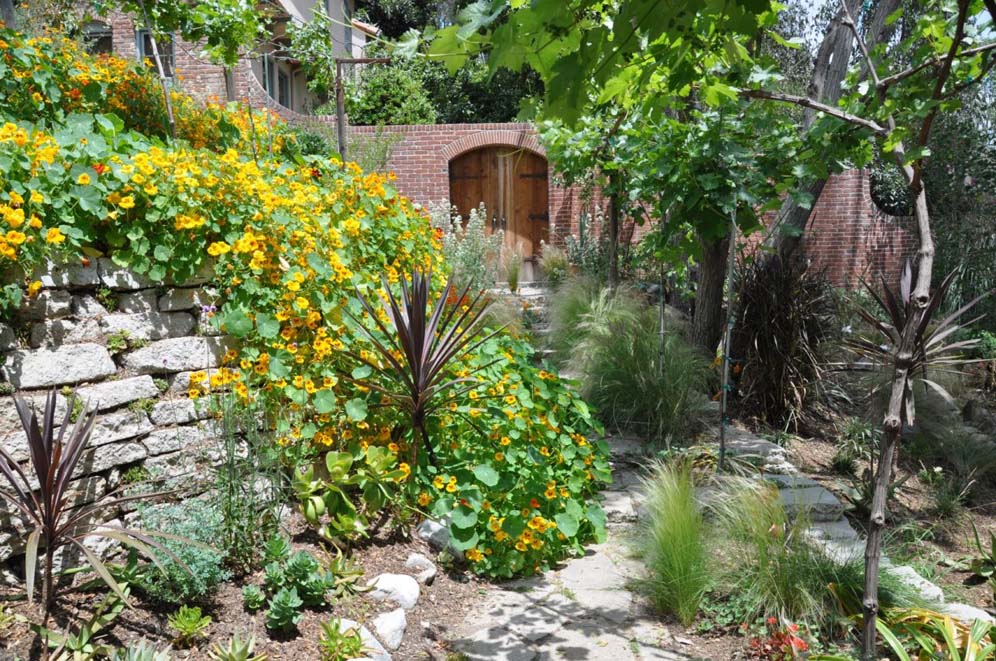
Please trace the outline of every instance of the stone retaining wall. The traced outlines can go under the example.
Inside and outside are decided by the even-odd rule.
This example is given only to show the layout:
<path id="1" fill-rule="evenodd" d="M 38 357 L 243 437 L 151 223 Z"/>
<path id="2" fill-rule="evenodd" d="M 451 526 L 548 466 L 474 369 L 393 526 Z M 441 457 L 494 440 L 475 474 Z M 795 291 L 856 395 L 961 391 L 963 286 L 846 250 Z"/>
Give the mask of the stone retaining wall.
<path id="1" fill-rule="evenodd" d="M 99 411 L 88 454 L 84 456 L 72 489 L 79 504 L 119 487 L 129 468 L 144 466 L 153 477 L 176 478 L 180 486 L 197 486 L 211 475 L 206 464 L 219 445 L 209 407 L 187 398 L 190 373 L 218 367 L 233 341 L 218 334 L 209 320 L 217 298 L 205 275 L 186 283 L 155 282 L 119 267 L 108 259 L 95 259 L 87 265 L 51 266 L 36 276 L 44 288 L 24 303 L 13 318 L 0 324 L 0 443 L 19 463 L 28 461 L 27 443 L 10 393 L 16 392 L 43 408 L 47 390 L 58 390 L 58 420 L 65 414 L 68 393 L 75 389 L 90 408 Z M 5 502 L 0 500 L 0 561 L 18 572 L 22 540 Z M 125 516 L 124 510 L 111 515 Z"/>

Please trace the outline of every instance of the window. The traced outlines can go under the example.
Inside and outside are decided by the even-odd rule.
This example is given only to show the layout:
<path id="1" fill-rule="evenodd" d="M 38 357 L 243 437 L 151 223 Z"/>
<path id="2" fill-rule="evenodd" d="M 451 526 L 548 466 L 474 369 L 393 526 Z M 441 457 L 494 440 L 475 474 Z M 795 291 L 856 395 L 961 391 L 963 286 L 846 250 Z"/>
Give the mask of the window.
<path id="1" fill-rule="evenodd" d="M 276 98 L 275 82 L 275 61 L 272 54 L 267 53 L 262 56 L 262 85 L 267 94 L 271 98 Z"/>
<path id="2" fill-rule="evenodd" d="M 92 54 L 110 54 L 113 50 L 113 34 L 112 29 L 108 24 L 98 21 L 90 21 L 83 26 L 82 31 L 83 42 L 87 51 Z"/>
<path id="3" fill-rule="evenodd" d="M 173 34 L 170 34 L 156 36 L 156 42 L 164 74 L 168 78 L 174 78 L 174 65 L 175 55 Z M 149 30 L 142 29 L 137 32 L 137 49 L 139 60 L 152 62 L 151 66 L 155 69 L 155 60 L 152 45 L 152 35 Z"/>
<path id="4" fill-rule="evenodd" d="M 291 83 L 290 76 L 282 71 L 278 71 L 278 83 L 277 87 L 278 95 L 277 100 L 279 104 L 287 108 L 290 108 L 292 103 L 291 92 Z"/>

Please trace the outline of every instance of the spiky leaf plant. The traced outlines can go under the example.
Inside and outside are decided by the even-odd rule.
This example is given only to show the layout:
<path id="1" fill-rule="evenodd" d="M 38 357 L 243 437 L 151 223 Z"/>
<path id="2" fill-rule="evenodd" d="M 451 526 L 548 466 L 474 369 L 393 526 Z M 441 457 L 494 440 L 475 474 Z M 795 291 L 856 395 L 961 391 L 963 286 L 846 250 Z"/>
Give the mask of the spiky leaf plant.
<path id="1" fill-rule="evenodd" d="M 0 473 L 5 478 L 8 488 L 0 490 L 0 496 L 14 506 L 27 528 L 25 547 L 25 578 L 28 601 L 33 601 L 40 552 L 44 554 L 43 583 L 46 613 L 54 598 L 53 565 L 54 556 L 59 549 L 68 546 L 78 549 L 96 574 L 127 604 L 126 592 L 94 551 L 83 543 L 89 537 L 104 537 L 139 551 L 158 564 L 152 548 L 173 555 L 151 536 L 160 534 L 100 523 L 107 517 L 101 516 L 122 503 L 164 495 L 163 493 L 120 496 L 120 491 L 111 492 L 89 504 L 78 506 L 74 504 L 71 480 L 87 449 L 96 419 L 96 410 L 79 415 L 74 425 L 71 418 L 76 396 L 70 396 L 61 424 L 56 424 L 56 391 L 48 392 L 41 423 L 29 402 L 20 397 L 15 397 L 15 405 L 27 438 L 30 460 L 29 469 L 22 468 L 5 448 L 0 447 Z"/>
<path id="2" fill-rule="evenodd" d="M 471 300 L 469 285 L 458 294 L 451 278 L 437 299 L 431 303 L 431 273 L 414 270 L 410 282 L 402 278 L 400 298 L 395 295 L 386 279 L 382 282 L 386 297 L 378 297 L 388 322 L 382 321 L 374 305 L 357 290 L 359 302 L 380 333 L 375 333 L 353 315 L 346 313 L 376 349 L 376 359 L 359 353 L 349 352 L 350 356 L 367 368 L 368 376 L 358 377 L 355 369 L 353 381 L 382 395 L 391 403 L 406 411 L 410 418 L 412 429 L 419 436 L 431 459 L 435 463 L 434 450 L 428 434 L 427 421 L 434 412 L 476 385 L 470 377 L 454 378 L 448 369 L 452 361 L 473 351 L 498 331 L 494 331 L 482 338 L 482 319 L 490 304 L 480 290 Z"/>
<path id="3" fill-rule="evenodd" d="M 959 357 L 979 344 L 977 339 L 950 341 L 962 329 L 981 318 L 982 314 L 964 323 L 958 323 L 962 316 L 989 293 L 979 296 L 934 324 L 935 318 L 943 305 L 947 292 L 957 273 L 952 271 L 931 294 L 925 309 L 919 311 L 912 296 L 914 285 L 911 265 L 906 262 L 897 293 L 882 279 L 882 295 L 866 282 L 865 286 L 885 317 L 881 318 L 864 307 L 856 306 L 856 310 L 863 320 L 882 336 L 878 342 L 861 336 L 846 338 L 844 344 L 877 367 L 886 367 L 893 364 L 893 354 L 900 345 L 907 323 L 914 324 L 910 355 L 904 360 L 907 374 L 902 400 L 903 424 L 910 425 L 915 417 L 915 383 L 919 382 L 936 392 L 946 401 L 951 402 L 953 398 L 942 385 L 928 377 L 930 372 L 957 372 L 955 366 L 973 361 Z M 885 382 L 875 388 L 885 387 Z"/>

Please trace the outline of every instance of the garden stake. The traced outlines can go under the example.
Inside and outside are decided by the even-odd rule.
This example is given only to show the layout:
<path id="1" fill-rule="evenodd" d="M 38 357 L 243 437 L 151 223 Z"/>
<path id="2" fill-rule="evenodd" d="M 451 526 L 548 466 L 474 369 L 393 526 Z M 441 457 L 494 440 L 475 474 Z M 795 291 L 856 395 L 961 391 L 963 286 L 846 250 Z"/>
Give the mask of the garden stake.
<path id="1" fill-rule="evenodd" d="M 737 231 L 736 218 L 736 210 L 735 205 L 731 215 L 731 222 L 726 294 L 727 321 L 722 351 L 722 380 L 720 400 L 720 415 L 721 419 L 720 432 L 719 455 L 716 472 L 721 473 L 724 467 L 726 451 L 726 435 L 729 377 L 730 347 L 732 331 L 735 320 L 733 313 L 733 282 L 735 263 Z"/>

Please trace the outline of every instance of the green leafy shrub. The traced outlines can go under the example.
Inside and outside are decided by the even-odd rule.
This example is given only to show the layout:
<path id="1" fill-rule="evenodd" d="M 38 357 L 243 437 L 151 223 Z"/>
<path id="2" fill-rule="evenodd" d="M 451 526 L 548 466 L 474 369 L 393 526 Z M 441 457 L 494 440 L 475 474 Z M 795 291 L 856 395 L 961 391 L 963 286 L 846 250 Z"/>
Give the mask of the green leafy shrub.
<path id="1" fill-rule="evenodd" d="M 346 94 L 346 111 L 353 125 L 404 125 L 433 124 L 436 119 L 436 112 L 421 79 L 401 66 L 389 65 L 367 65 L 361 71 L 358 82 L 348 84 Z"/>
<path id="2" fill-rule="evenodd" d="M 191 607 L 184 605 L 168 617 L 168 623 L 175 635 L 174 640 L 179 646 L 188 646 L 196 640 L 204 636 L 207 629 L 212 624 L 212 617 L 203 615 L 200 607 Z"/>
<path id="3" fill-rule="evenodd" d="M 646 491 L 647 524 L 640 534 L 639 548 L 650 575 L 646 585 L 654 605 L 663 612 L 675 614 L 684 625 L 688 626 L 695 619 L 704 596 L 711 582 L 703 516 L 695 499 L 695 487 L 689 466 L 659 463 L 642 482 Z"/>
<path id="4" fill-rule="evenodd" d="M 219 540 L 222 527 L 222 516 L 217 506 L 208 500 L 190 499 L 180 503 L 140 509 L 140 518 L 143 525 L 151 530 L 178 536 L 190 541 L 183 542 L 165 538 L 162 543 L 175 557 L 161 552 L 156 554 L 163 568 L 162 572 L 150 573 L 139 587 L 151 597 L 165 603 L 180 605 L 206 598 L 230 574 L 224 567 L 224 554 L 210 546 Z"/>
<path id="5" fill-rule="evenodd" d="M 630 296 L 610 297 L 596 281 L 585 277 L 569 278 L 550 295 L 548 312 L 550 328 L 547 338 L 548 346 L 554 353 L 557 363 L 565 367 L 569 364 L 574 354 L 573 350 L 580 342 L 585 334 L 581 327 L 582 320 L 591 316 L 597 300 L 601 302 L 602 317 L 611 318 L 618 316 L 631 315 L 637 307 Z M 612 304 L 610 309 L 605 303 Z"/>
<path id="6" fill-rule="evenodd" d="M 439 204 L 430 205 L 429 212 L 432 224 L 441 235 L 442 251 L 447 263 L 451 265 L 454 281 L 459 289 L 469 287 L 472 292 L 493 288 L 497 279 L 498 264 L 501 253 L 503 238 L 502 232 L 497 231 L 488 236 L 486 229 L 488 221 L 486 210 L 483 203 L 477 208 L 471 210 L 466 221 L 460 216 L 455 207 Z"/>
<path id="7" fill-rule="evenodd" d="M 296 627 L 302 617 L 301 609 L 303 605 L 303 601 L 299 596 L 296 588 L 288 588 L 284 587 L 277 591 L 269 602 L 269 606 L 266 612 L 266 627 L 276 631 L 287 631 Z"/>

